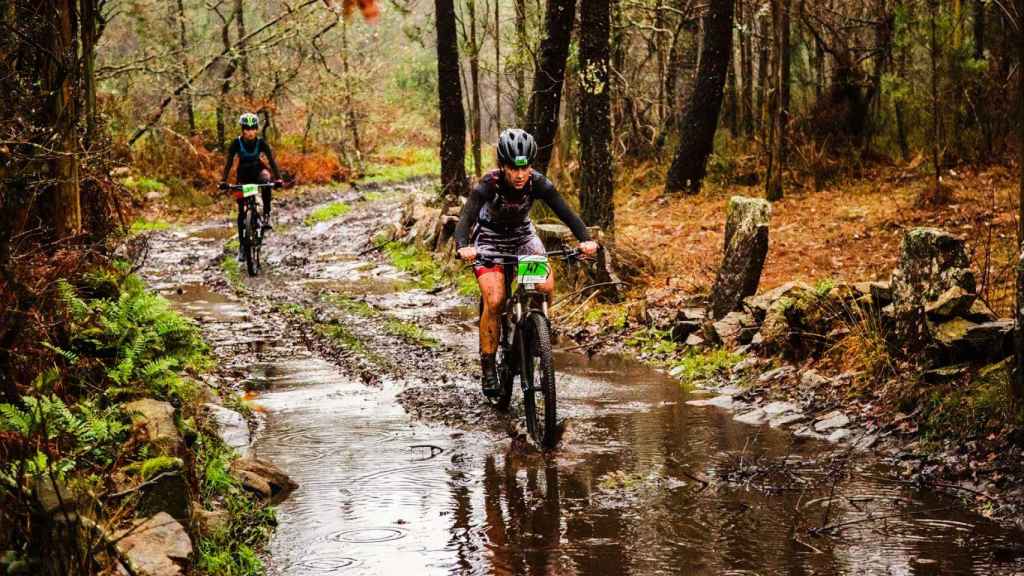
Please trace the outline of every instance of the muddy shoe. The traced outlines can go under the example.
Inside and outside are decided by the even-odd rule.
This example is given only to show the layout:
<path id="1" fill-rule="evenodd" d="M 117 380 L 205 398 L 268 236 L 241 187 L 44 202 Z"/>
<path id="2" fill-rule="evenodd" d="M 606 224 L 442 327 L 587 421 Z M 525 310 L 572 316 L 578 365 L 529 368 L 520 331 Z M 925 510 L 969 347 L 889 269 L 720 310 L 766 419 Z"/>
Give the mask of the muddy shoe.
<path id="1" fill-rule="evenodd" d="M 236 258 L 238 262 L 243 262 L 244 260 L 244 255 L 242 247 L 240 246 L 238 250 L 238 252 Z"/>
<path id="2" fill-rule="evenodd" d="M 481 355 L 481 387 L 484 395 L 491 398 L 497 397 L 500 393 L 499 379 L 498 379 L 495 356 L 493 353 L 488 355 Z"/>
<path id="3" fill-rule="evenodd" d="M 273 226 L 271 222 L 271 218 L 269 214 L 263 219 L 262 226 L 263 231 L 273 230 Z"/>

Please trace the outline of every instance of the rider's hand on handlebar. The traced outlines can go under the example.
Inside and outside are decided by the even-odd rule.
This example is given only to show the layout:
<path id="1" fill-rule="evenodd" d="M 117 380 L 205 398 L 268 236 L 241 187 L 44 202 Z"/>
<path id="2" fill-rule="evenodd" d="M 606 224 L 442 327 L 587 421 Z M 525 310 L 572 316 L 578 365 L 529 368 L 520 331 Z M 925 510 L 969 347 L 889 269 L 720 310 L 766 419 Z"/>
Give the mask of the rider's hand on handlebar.
<path id="1" fill-rule="evenodd" d="M 223 181 L 218 184 L 218 189 L 223 190 L 228 189 L 228 183 L 224 181 Z"/>
<path id="2" fill-rule="evenodd" d="M 579 248 L 581 252 L 585 255 L 590 256 L 594 255 L 597 251 L 599 247 L 598 242 L 591 240 L 579 243 Z"/>
<path id="3" fill-rule="evenodd" d="M 274 187 L 279 188 L 283 187 L 284 184 L 282 179 L 278 179 L 273 181 Z"/>
<path id="4" fill-rule="evenodd" d="M 458 249 L 458 253 L 459 257 L 468 262 L 471 262 L 476 259 L 478 252 L 476 248 L 472 246 L 469 246 Z"/>

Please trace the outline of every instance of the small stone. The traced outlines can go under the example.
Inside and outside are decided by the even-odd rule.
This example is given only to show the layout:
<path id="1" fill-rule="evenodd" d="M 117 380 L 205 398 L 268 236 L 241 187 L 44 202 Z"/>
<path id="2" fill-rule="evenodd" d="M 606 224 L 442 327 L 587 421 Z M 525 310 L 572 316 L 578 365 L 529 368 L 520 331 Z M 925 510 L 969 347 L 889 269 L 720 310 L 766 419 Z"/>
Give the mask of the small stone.
<path id="1" fill-rule="evenodd" d="M 792 403 L 781 401 L 776 401 L 768 404 L 763 409 L 768 417 L 771 418 L 787 413 L 799 411 L 799 407 Z"/>
<path id="2" fill-rule="evenodd" d="M 947 289 L 934 300 L 926 303 L 924 307 L 926 314 L 936 317 L 945 318 L 966 314 L 973 304 L 976 298 L 975 294 L 966 291 L 958 285 L 954 285 Z"/>
<path id="3" fill-rule="evenodd" d="M 840 411 L 834 411 L 817 420 L 814 425 L 814 430 L 817 432 L 824 432 L 846 426 L 850 423 L 850 419 L 845 414 Z"/>
<path id="4" fill-rule="evenodd" d="M 767 420 L 767 415 L 763 409 L 754 409 L 754 410 L 734 416 L 734 420 L 741 423 L 751 425 L 759 425 L 764 424 Z"/>
<path id="5" fill-rule="evenodd" d="M 758 366 L 760 362 L 756 356 L 749 356 L 741 360 L 732 366 L 731 371 L 735 373 L 741 373 L 754 368 Z"/>
<path id="6" fill-rule="evenodd" d="M 283 470 L 271 463 L 253 458 L 240 458 L 231 463 L 230 469 L 232 474 L 242 482 L 244 487 L 258 493 L 272 504 L 281 503 L 298 485 Z"/>
<path id="7" fill-rule="evenodd" d="M 785 427 L 791 424 L 805 420 L 807 418 L 805 414 L 795 412 L 793 413 L 784 414 L 771 419 L 769 423 L 770 427 L 777 428 Z"/>
<path id="8" fill-rule="evenodd" d="M 191 540 L 182 525 L 166 513 L 160 513 L 152 517 L 136 523 L 132 528 L 118 532 L 117 546 L 131 561 L 140 575 L 155 576 L 172 576 L 184 573 L 181 564 L 189 561 L 193 551 Z"/>
<path id="9" fill-rule="evenodd" d="M 158 455 L 178 456 L 181 451 L 182 439 L 174 420 L 175 409 L 170 403 L 153 399 L 142 399 L 125 404 L 125 409 L 131 416 L 133 425 L 139 427 L 145 432 L 147 439 L 157 450 Z"/>
<path id="10" fill-rule="evenodd" d="M 692 406 L 712 406 L 725 409 L 727 410 L 732 408 L 734 403 L 733 396 L 729 395 L 722 395 L 710 399 L 690 400 L 685 403 Z"/>
<path id="11" fill-rule="evenodd" d="M 878 435 L 874 434 L 870 434 L 860 437 L 854 444 L 855 449 L 865 451 L 870 449 L 876 444 L 878 439 Z"/>
<path id="12" fill-rule="evenodd" d="M 703 345 L 705 343 L 705 339 L 695 333 L 688 335 L 685 341 L 686 345 L 695 347 Z"/>
<path id="13" fill-rule="evenodd" d="M 801 426 L 793 431 L 793 435 L 797 437 L 806 438 L 810 438 L 822 440 L 827 440 L 827 437 L 814 431 L 807 426 Z"/>
<path id="14" fill-rule="evenodd" d="M 225 444 L 234 449 L 242 456 L 246 455 L 250 442 L 250 437 L 248 424 L 242 415 L 234 411 L 213 403 L 208 403 L 203 406 L 210 412 L 217 424 L 220 435 Z"/>
<path id="15" fill-rule="evenodd" d="M 815 370 L 811 369 L 804 372 L 801 376 L 801 385 L 805 387 L 816 387 L 828 384 L 830 380 L 818 374 Z"/>
<path id="16" fill-rule="evenodd" d="M 758 378 L 758 383 L 766 383 L 784 379 L 795 373 L 795 368 L 792 366 L 786 365 L 768 371 L 761 374 Z"/>
<path id="17" fill-rule="evenodd" d="M 840 428 L 833 431 L 828 437 L 828 441 L 835 443 L 839 443 L 845 441 L 850 438 L 852 434 L 849 429 L 844 428 Z"/>

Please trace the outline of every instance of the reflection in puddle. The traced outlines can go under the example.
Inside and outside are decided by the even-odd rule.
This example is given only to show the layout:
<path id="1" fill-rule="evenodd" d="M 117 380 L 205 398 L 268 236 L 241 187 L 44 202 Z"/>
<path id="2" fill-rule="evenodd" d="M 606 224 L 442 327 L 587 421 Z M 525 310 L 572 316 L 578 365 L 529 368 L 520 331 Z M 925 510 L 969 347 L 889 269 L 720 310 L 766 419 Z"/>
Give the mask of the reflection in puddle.
<path id="1" fill-rule="evenodd" d="M 259 401 L 271 410 L 255 452 L 285 468 L 302 486 L 278 509 L 279 527 L 270 546 L 272 574 L 327 574 L 338 567 L 302 559 L 336 557 L 358 560 L 345 571 L 360 574 L 763 574 L 1014 574 L 1024 566 L 1018 559 L 996 559 L 990 550 L 1013 549 L 1019 536 L 959 510 L 953 503 L 880 480 L 883 471 L 869 461 L 851 464 L 850 473 L 832 481 L 820 463 L 831 457 L 831 447 L 735 423 L 729 414 L 684 404 L 688 396 L 671 380 L 625 359 L 610 357 L 592 360 L 562 354 L 564 408 L 574 421 L 573 435 L 561 450 L 545 458 L 507 453 L 507 444 L 491 436 L 415 424 L 396 406 L 393 386 L 378 391 L 356 383 L 316 360 L 279 364 L 269 390 Z M 745 460 L 785 463 L 803 480 L 798 489 L 769 491 L 713 479 L 739 456 Z M 825 522 L 846 526 L 835 537 L 812 537 L 807 532 Z M 427 453 L 444 456 L 422 460 Z"/>

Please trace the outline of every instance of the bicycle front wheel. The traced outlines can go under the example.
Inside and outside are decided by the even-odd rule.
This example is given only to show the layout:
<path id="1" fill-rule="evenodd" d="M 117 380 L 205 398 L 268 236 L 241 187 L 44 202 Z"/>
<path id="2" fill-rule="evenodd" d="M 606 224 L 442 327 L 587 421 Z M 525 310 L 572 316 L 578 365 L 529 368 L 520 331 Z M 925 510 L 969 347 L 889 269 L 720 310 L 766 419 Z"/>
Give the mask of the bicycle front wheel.
<path id="1" fill-rule="evenodd" d="M 250 208 L 246 220 L 245 230 L 246 242 L 243 247 L 244 257 L 248 273 L 250 277 L 254 276 L 258 273 L 259 263 L 258 228 L 257 216 L 254 209 Z"/>
<path id="2" fill-rule="evenodd" d="M 522 349 L 526 352 L 523 364 L 525 381 L 524 406 L 528 430 L 535 441 L 545 449 L 553 448 L 557 440 L 557 409 L 555 376 L 553 367 L 548 319 L 539 312 L 532 312 L 527 318 L 524 335 L 527 339 Z"/>

